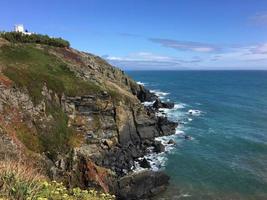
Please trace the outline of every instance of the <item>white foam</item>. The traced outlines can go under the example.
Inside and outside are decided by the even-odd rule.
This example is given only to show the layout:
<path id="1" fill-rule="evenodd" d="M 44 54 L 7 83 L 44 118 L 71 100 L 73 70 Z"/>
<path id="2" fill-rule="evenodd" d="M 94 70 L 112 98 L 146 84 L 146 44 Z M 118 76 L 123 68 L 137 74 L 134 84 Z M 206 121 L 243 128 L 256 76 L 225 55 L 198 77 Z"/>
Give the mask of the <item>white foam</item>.
<path id="1" fill-rule="evenodd" d="M 203 113 L 199 110 L 195 110 L 191 109 L 189 111 L 188 109 L 188 114 L 194 116 L 198 116 L 202 114 Z"/>
<path id="2" fill-rule="evenodd" d="M 167 113 L 171 111 L 173 109 L 165 108 L 159 108 L 158 110 L 161 112 Z"/>
<path id="3" fill-rule="evenodd" d="M 149 153 L 142 158 L 139 158 L 139 161 L 144 158 L 146 158 L 149 163 L 150 163 L 151 169 L 151 170 L 156 171 L 163 169 L 166 165 L 167 160 L 167 156 L 166 154 L 172 153 L 174 148 L 175 148 L 175 144 L 169 143 L 171 139 L 175 141 L 176 144 L 179 141 L 183 141 L 180 137 L 184 138 L 185 133 L 180 129 L 184 126 L 179 125 L 176 129 L 176 131 L 174 135 L 166 136 L 155 138 L 155 140 L 160 141 L 165 147 L 165 152 L 160 153 L 158 154 L 154 152 L 154 148 L 149 146 L 148 151 Z M 190 109 L 187 113 L 183 109 L 188 105 L 181 103 L 176 103 L 172 109 L 164 108 L 160 108 L 158 112 L 155 114 L 158 116 L 167 116 L 170 120 L 175 121 L 187 120 L 185 122 L 192 121 L 192 118 L 187 117 L 186 115 L 188 114 L 192 115 L 197 116 L 201 114 L 201 111 L 197 110 Z M 160 99 L 167 99 L 167 101 L 171 101 L 165 97 L 170 94 L 169 93 L 160 91 L 161 90 L 151 90 L 151 92 L 156 94 Z M 140 171 L 145 170 L 144 168 L 140 167 L 140 165 L 138 161 L 135 161 L 134 171 Z M 143 105 L 147 106 L 151 106 L 154 102 L 144 102 Z"/>
<path id="4" fill-rule="evenodd" d="M 154 93 L 161 99 L 165 98 L 168 94 L 169 96 L 169 93 L 160 91 L 161 90 L 150 90 L 150 92 Z"/>
<path id="5" fill-rule="evenodd" d="M 193 195 L 187 194 L 183 194 L 182 197 L 191 197 Z"/>
<path id="6" fill-rule="evenodd" d="M 140 85 L 145 86 L 147 84 L 140 81 L 137 81 L 136 83 Z"/>
<path id="7" fill-rule="evenodd" d="M 176 130 L 175 134 L 178 135 L 184 134 L 184 131 L 177 129 Z"/>
<path id="8" fill-rule="evenodd" d="M 145 106 L 150 106 L 154 104 L 154 100 L 153 102 L 149 102 L 148 101 L 141 103 Z"/>
<path id="9" fill-rule="evenodd" d="M 141 158 L 138 158 L 139 161 L 143 159 L 144 158 L 150 163 L 151 169 L 151 170 L 156 171 L 158 171 L 162 169 L 166 166 L 167 159 L 166 155 L 167 153 L 171 153 L 174 148 L 175 148 L 175 144 L 169 144 L 169 142 L 171 139 L 175 141 L 177 141 L 178 135 L 183 134 L 183 131 L 177 129 L 176 132 L 176 134 L 168 136 L 164 136 L 155 138 L 156 141 L 160 141 L 165 147 L 165 151 L 157 154 L 157 153 L 154 152 L 154 148 L 152 147 L 150 147 L 147 149 L 150 153 Z M 138 171 L 142 171 L 146 169 L 141 167 L 138 161 L 135 161 L 134 167 L 133 171 L 137 172 Z"/>
<path id="10" fill-rule="evenodd" d="M 185 108 L 185 104 L 181 103 L 177 104 L 175 104 L 173 109 L 176 109 L 174 110 Z"/>

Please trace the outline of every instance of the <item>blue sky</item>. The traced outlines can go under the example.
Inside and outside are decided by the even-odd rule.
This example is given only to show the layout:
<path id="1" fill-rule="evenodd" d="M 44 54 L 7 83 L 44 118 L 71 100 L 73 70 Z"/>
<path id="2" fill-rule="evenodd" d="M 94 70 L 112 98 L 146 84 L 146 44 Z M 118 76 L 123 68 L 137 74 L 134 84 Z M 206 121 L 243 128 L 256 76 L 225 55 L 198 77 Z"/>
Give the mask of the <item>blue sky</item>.
<path id="1" fill-rule="evenodd" d="M 72 47 L 99 55 L 120 68 L 133 70 L 138 69 L 248 69 L 267 69 L 267 0 L 162 0 L 52 0 L 2 0 L 0 11 L 0 30 L 12 30 L 14 25 L 22 23 L 28 30 L 53 36 L 63 37 L 71 42 Z"/>

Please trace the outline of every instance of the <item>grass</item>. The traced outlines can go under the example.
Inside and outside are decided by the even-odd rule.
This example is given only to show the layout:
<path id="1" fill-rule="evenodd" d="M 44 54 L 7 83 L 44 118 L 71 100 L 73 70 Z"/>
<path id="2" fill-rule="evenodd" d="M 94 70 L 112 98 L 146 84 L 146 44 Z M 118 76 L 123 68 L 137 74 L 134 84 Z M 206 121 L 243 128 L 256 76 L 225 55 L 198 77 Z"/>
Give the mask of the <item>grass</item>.
<path id="1" fill-rule="evenodd" d="M 92 82 L 83 80 L 75 75 L 68 67 L 65 63 L 53 55 L 49 54 L 48 51 L 36 48 L 34 45 L 25 44 L 21 45 L 18 44 L 14 45 L 2 46 L 0 49 L 0 65 L 4 65 L 3 74 L 13 81 L 18 87 L 27 89 L 32 100 L 36 105 L 42 101 L 44 101 L 46 105 L 46 112 L 47 116 L 51 115 L 54 119 L 49 122 L 47 122 L 45 130 L 43 127 L 44 122 L 36 123 L 38 134 L 34 135 L 28 131 L 23 129 L 17 131 L 18 138 L 31 150 L 38 153 L 44 152 L 52 159 L 56 158 L 57 155 L 61 153 L 65 153 L 74 145 L 79 145 L 79 139 L 75 140 L 76 135 L 68 125 L 68 117 L 63 111 L 60 105 L 58 105 L 54 99 L 50 100 L 43 96 L 42 91 L 45 84 L 49 90 L 53 91 L 52 99 L 56 93 L 59 97 L 64 94 L 68 96 L 79 96 L 89 94 L 95 94 L 101 92 L 102 88 Z M 46 47 L 50 49 L 54 47 Z"/>
<path id="2" fill-rule="evenodd" d="M 46 177 L 42 176 L 38 170 L 25 165 L 19 162 L 7 161 L 0 161 L 0 199 L 17 200 L 115 200 L 115 195 L 106 194 L 99 192 L 95 190 L 83 190 L 79 188 L 68 189 L 61 183 L 54 181 L 49 181 Z"/>
<path id="3" fill-rule="evenodd" d="M 91 81 L 85 81 L 78 77 L 68 68 L 66 64 L 59 59 L 45 51 L 37 48 L 32 45 L 16 45 L 2 46 L 0 49 L 0 62 L 6 67 L 3 69 L 3 73 L 20 87 L 26 87 L 35 103 L 39 103 L 42 99 L 42 95 L 41 92 L 44 85 L 45 85 L 51 90 L 60 95 L 64 93 L 68 96 L 78 96 L 88 94 L 101 92 L 102 88 Z"/>
<path id="4" fill-rule="evenodd" d="M 35 43 L 48 45 L 58 47 L 70 47 L 70 43 L 67 41 L 61 38 L 52 38 L 47 35 L 37 34 L 26 35 L 18 32 L 0 32 L 0 36 L 4 38 L 10 42 L 15 43 Z"/>
<path id="5" fill-rule="evenodd" d="M 42 146 L 40 139 L 38 135 L 33 133 L 32 131 L 28 129 L 26 125 L 21 123 L 17 130 L 16 131 L 16 135 L 19 140 L 30 150 L 37 153 L 41 153 L 45 150 L 44 149 Z"/>
<path id="6" fill-rule="evenodd" d="M 79 146 L 83 138 L 72 130 L 72 128 L 68 126 L 68 117 L 54 98 L 56 94 L 60 97 L 64 94 L 67 96 L 79 96 L 91 94 L 98 94 L 104 91 L 108 92 L 115 103 L 123 100 L 129 104 L 131 103 L 131 98 L 123 94 L 124 90 L 120 91 L 113 83 L 112 85 L 103 83 L 101 87 L 91 80 L 86 81 L 81 78 L 77 77 L 75 73 L 71 70 L 63 60 L 49 53 L 49 49 L 56 47 L 43 46 L 43 49 L 33 44 L 9 44 L 0 47 L 0 66 L 3 66 L 2 73 L 11 80 L 17 87 L 26 89 L 28 92 L 34 104 L 37 105 L 42 102 L 45 102 L 46 112 L 47 117 L 52 115 L 53 119 L 49 121 L 36 121 L 35 125 L 37 129 L 37 134 L 35 135 L 31 132 L 25 129 L 18 129 L 17 134 L 20 141 L 30 150 L 34 152 L 40 153 L 44 152 L 47 156 L 53 160 L 57 157 L 58 154 L 65 153 L 75 146 Z M 52 99 L 46 98 L 42 92 L 45 85 L 53 93 L 50 93 Z M 100 123 L 99 119 L 95 119 L 95 129 L 100 128 Z M 105 61 L 100 60 L 100 64 Z"/>

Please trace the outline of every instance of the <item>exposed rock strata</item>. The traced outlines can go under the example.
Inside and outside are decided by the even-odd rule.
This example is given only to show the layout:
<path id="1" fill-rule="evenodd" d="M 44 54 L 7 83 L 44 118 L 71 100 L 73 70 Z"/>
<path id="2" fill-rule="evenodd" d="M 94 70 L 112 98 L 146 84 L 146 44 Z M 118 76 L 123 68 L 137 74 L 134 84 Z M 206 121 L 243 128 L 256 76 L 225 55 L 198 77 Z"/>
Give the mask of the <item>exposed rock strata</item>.
<path id="1" fill-rule="evenodd" d="M 98 187 L 105 191 L 117 194 L 120 199 L 139 199 L 153 195 L 163 190 L 168 182 L 168 178 L 164 173 L 148 171 L 140 173 L 132 173 L 134 161 L 147 154 L 148 147 L 154 147 L 156 153 L 164 151 L 164 146 L 154 139 L 159 136 L 174 134 L 177 123 L 169 121 L 166 117 L 157 117 L 154 109 L 146 108 L 140 103 L 147 101 L 157 101 L 155 108 L 166 107 L 171 107 L 171 104 L 164 104 L 157 99 L 156 95 L 150 92 L 142 86 L 137 84 L 120 70 L 111 66 L 99 57 L 71 49 L 54 48 L 49 50 L 50 54 L 62 60 L 77 77 L 86 81 L 92 81 L 104 89 L 98 93 L 78 96 L 68 96 L 63 93 L 57 93 L 44 84 L 42 90 L 42 102 L 34 103 L 27 89 L 18 85 L 0 70 L 0 157 L 9 156 L 12 160 L 12 155 L 23 154 L 30 159 L 34 157 L 44 167 L 51 178 L 60 180 L 70 186 L 91 187 Z M 51 107 L 61 110 L 67 117 L 67 127 L 72 130 L 73 134 L 70 142 L 75 144 L 62 145 L 61 149 L 54 148 L 50 149 L 40 142 L 40 138 L 46 137 L 54 131 L 54 125 L 58 115 L 48 114 Z M 3 147 L 7 151 L 3 156 Z M 115 90 L 117 95 L 112 95 Z M 39 46 L 40 50 L 44 48 Z"/>

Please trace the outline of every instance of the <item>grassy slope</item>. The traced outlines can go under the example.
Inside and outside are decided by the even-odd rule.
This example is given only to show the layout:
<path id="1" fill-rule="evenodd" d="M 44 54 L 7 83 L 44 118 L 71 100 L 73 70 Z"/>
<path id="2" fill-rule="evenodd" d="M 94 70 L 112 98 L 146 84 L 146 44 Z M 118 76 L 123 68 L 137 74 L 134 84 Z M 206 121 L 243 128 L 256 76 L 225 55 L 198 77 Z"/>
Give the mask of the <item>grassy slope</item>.
<path id="1" fill-rule="evenodd" d="M 66 64 L 54 56 L 48 53 L 47 51 L 38 49 L 32 45 L 25 45 L 16 45 L 2 46 L 0 49 L 0 63 L 5 66 L 3 73 L 16 83 L 19 86 L 27 88 L 34 102 L 37 103 L 42 99 L 41 90 L 45 83 L 48 88 L 52 90 L 58 94 L 62 94 L 63 92 L 68 96 L 78 96 L 86 94 L 95 93 L 101 91 L 101 87 L 92 82 L 86 81 L 86 82 L 76 77 L 74 73 L 70 71 Z"/>
<path id="2" fill-rule="evenodd" d="M 56 101 L 46 99 L 42 94 L 42 90 L 44 85 L 55 93 L 60 97 L 63 93 L 68 96 L 77 96 L 100 93 L 106 90 L 111 96 L 114 101 L 135 102 L 135 97 L 129 92 L 122 88 L 115 82 L 107 81 L 104 76 L 102 81 L 105 81 L 101 85 L 89 80 L 85 81 L 77 77 L 75 73 L 71 71 L 64 59 L 58 57 L 49 53 L 52 47 L 43 45 L 41 49 L 39 45 L 31 44 L 14 44 L 2 42 L 0 37 L 0 76 L 7 77 L 11 80 L 14 85 L 27 90 L 32 100 L 36 105 L 43 101 L 46 105 L 46 115 L 54 118 L 47 124 L 43 121 L 38 124 L 38 120 L 34 122 L 37 133 L 29 128 L 23 119 L 19 119 L 17 123 L 11 123 L 13 132 L 16 132 L 16 136 L 30 151 L 38 153 L 44 152 L 49 158 L 54 159 L 60 153 L 65 153 L 75 146 L 82 140 L 80 136 L 71 129 L 68 125 L 68 118 Z M 14 111 L 6 105 L 3 115 L 10 113 L 17 115 L 15 111 Z M 2 127 L 7 133 L 6 127 Z M 1 127 L 1 116 L 0 118 L 0 129 Z M 45 124 L 46 130 L 43 129 Z"/>
<path id="3" fill-rule="evenodd" d="M 77 138 L 74 132 L 68 125 L 68 120 L 67 116 L 61 109 L 60 105 L 56 104 L 56 101 L 48 101 L 42 94 L 42 89 L 44 85 L 55 93 L 61 96 L 63 93 L 68 96 L 78 96 L 88 94 L 95 94 L 100 92 L 104 89 L 92 82 L 82 80 L 75 76 L 74 72 L 70 71 L 66 64 L 64 62 L 53 55 L 49 54 L 47 50 L 39 49 L 35 45 L 23 44 L 12 44 L 8 45 L 0 46 L 0 65 L 3 66 L 2 73 L 14 82 L 18 86 L 21 88 L 26 88 L 35 104 L 37 104 L 44 100 L 46 104 L 46 111 L 48 116 L 51 115 L 54 119 L 48 125 L 46 130 L 40 128 L 43 124 L 35 124 L 38 131 L 37 139 L 30 131 L 25 131 L 18 127 L 17 136 L 25 145 L 29 149 L 39 153 L 44 152 L 52 159 L 59 153 L 63 153 L 67 151 L 76 143 L 72 142 Z M 54 48 L 46 46 L 45 48 Z M 29 139 L 34 137 L 34 140 Z"/>

